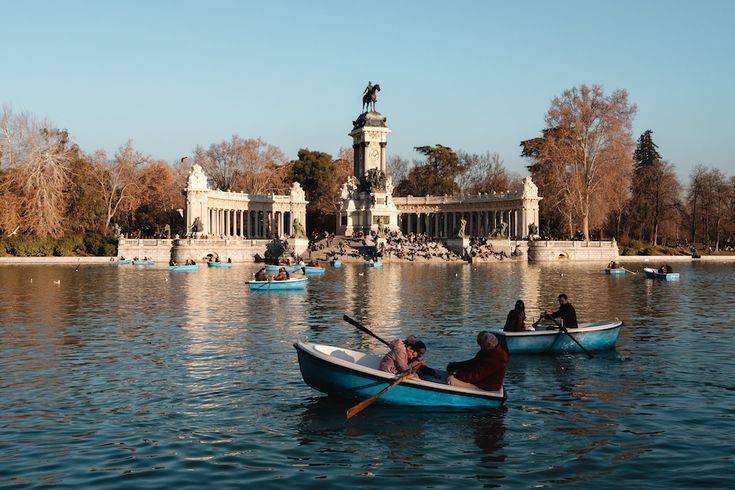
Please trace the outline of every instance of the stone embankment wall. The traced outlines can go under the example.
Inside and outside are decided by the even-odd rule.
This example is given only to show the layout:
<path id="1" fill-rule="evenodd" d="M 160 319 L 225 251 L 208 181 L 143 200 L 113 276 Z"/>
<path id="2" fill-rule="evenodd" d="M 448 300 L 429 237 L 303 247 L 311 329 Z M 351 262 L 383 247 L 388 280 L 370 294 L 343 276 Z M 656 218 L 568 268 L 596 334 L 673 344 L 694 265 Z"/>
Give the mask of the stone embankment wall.
<path id="1" fill-rule="evenodd" d="M 120 239 L 118 245 L 118 256 L 123 256 L 127 259 L 147 257 L 158 262 L 167 262 L 172 259 L 182 263 L 188 259 L 201 260 L 210 254 L 219 257 L 222 261 L 230 259 L 234 262 L 254 262 L 256 254 L 263 257 L 270 241 L 266 239 L 242 239 L 238 238 L 226 239 L 198 239 L 189 238 L 185 239 Z M 288 239 L 294 245 L 297 253 L 303 254 L 308 244 L 308 239 Z"/>
<path id="2" fill-rule="evenodd" d="M 560 260 L 579 261 L 608 261 L 618 258 L 618 249 L 616 241 L 552 241 L 538 240 L 528 242 L 528 256 L 530 261 L 556 261 Z"/>

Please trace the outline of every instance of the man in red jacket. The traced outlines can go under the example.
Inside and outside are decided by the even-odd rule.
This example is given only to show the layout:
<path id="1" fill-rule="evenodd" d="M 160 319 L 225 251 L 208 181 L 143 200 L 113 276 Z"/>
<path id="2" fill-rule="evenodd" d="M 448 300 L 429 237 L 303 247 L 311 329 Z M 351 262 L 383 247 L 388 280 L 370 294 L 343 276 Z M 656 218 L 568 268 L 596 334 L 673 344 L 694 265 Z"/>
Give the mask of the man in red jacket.
<path id="1" fill-rule="evenodd" d="M 450 374 L 447 378 L 447 383 L 453 386 L 490 391 L 497 391 L 502 387 L 508 359 L 508 353 L 498 343 L 497 337 L 489 332 L 483 331 L 478 334 L 477 341 L 480 346 L 480 350 L 473 359 L 465 361 L 448 363 L 447 370 Z"/>

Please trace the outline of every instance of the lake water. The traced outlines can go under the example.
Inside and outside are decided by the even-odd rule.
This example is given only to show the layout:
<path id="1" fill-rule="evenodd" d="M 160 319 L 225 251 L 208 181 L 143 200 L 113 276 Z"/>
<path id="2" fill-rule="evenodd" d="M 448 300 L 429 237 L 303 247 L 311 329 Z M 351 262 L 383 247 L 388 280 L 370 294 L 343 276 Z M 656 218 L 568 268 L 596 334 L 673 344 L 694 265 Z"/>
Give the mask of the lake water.
<path id="1" fill-rule="evenodd" d="M 264 487 L 386 487 L 578 486 L 615 487 L 731 486 L 735 484 L 735 345 L 735 265 L 701 264 L 675 266 L 683 274 L 680 282 L 656 282 L 637 276 L 613 277 L 602 275 L 600 265 L 536 265 L 501 263 L 474 268 L 467 265 L 387 265 L 381 270 L 349 265 L 310 280 L 306 292 L 248 292 L 243 285 L 256 266 L 247 265 L 188 273 L 124 266 L 9 266 L 0 267 L 0 486 L 224 488 L 257 484 Z M 530 316 L 554 305 L 558 292 L 568 293 L 582 321 L 619 318 L 626 323 L 616 350 L 595 356 L 513 357 L 508 365 L 506 408 L 496 411 L 443 411 L 373 406 L 347 423 L 343 416 L 350 403 L 325 397 L 302 383 L 292 342 L 302 339 L 364 350 L 380 350 L 380 344 L 341 321 L 342 313 L 352 314 L 386 338 L 414 333 L 428 344 L 430 363 L 439 366 L 474 355 L 476 331 L 501 325 L 517 297 L 525 300 Z"/>

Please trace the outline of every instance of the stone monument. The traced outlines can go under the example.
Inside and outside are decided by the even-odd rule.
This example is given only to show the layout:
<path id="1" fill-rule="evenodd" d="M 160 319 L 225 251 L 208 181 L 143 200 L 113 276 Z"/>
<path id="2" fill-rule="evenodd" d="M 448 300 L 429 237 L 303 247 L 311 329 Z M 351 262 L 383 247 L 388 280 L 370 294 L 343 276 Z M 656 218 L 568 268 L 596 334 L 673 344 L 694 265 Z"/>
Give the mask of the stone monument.
<path id="1" fill-rule="evenodd" d="M 369 83 L 363 94 L 363 108 L 367 110 L 360 114 L 353 123 L 353 127 L 349 135 L 353 141 L 353 155 L 354 161 L 353 174 L 341 188 L 341 208 L 338 214 L 337 233 L 343 235 L 350 235 L 355 231 L 369 232 L 377 230 L 381 219 L 388 230 L 398 230 L 398 212 L 392 197 L 393 185 L 391 179 L 387 175 L 387 157 L 386 153 L 387 137 L 390 131 L 386 124 L 386 117 L 374 110 L 380 85 Z"/>

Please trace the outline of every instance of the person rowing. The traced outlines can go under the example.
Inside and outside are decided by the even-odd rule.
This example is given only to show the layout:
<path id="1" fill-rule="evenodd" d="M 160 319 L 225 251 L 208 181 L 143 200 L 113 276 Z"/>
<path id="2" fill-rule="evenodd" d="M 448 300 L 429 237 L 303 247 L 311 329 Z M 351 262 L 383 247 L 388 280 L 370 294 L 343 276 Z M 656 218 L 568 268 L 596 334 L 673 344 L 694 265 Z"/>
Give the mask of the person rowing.
<path id="1" fill-rule="evenodd" d="M 610 262 L 607 267 L 609 269 L 616 269 L 620 268 L 619 264 L 614 260 Z"/>
<path id="2" fill-rule="evenodd" d="M 666 274 L 673 273 L 673 267 L 670 265 L 666 264 L 664 265 L 663 265 L 659 268 L 658 272 L 662 274 Z"/>
<path id="3" fill-rule="evenodd" d="M 570 302 L 567 295 L 563 293 L 558 295 L 559 309 L 551 314 L 547 311 L 543 311 L 542 318 L 552 320 L 558 318 L 562 320 L 562 325 L 566 328 L 572 329 L 578 327 L 576 312 L 576 310 Z"/>
<path id="4" fill-rule="evenodd" d="M 390 342 L 390 350 L 382 359 L 379 365 L 380 370 L 393 374 L 403 373 L 410 370 L 418 370 L 423 367 L 425 362 L 423 358 L 426 352 L 426 346 L 421 340 L 416 340 L 414 336 L 410 336 L 406 340 L 396 339 Z M 431 370 L 435 375 L 436 373 Z"/>
<path id="5" fill-rule="evenodd" d="M 267 267 L 263 267 L 258 271 L 256 272 L 255 277 L 254 275 L 256 281 L 267 281 L 266 268 Z"/>
<path id="6" fill-rule="evenodd" d="M 281 267 L 278 272 L 276 276 L 274 277 L 274 281 L 286 281 L 290 279 L 290 276 L 288 272 L 285 267 Z"/>
<path id="7" fill-rule="evenodd" d="M 499 343 L 498 338 L 490 332 L 482 331 L 477 334 L 476 340 L 481 349 L 473 359 L 457 362 L 450 362 L 447 366 L 447 383 L 452 386 L 479 390 L 494 391 L 500 390 L 503 384 L 508 358 L 508 353 Z"/>

